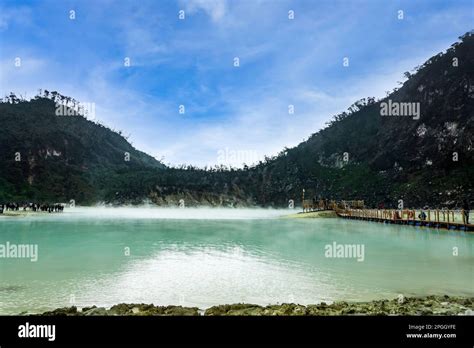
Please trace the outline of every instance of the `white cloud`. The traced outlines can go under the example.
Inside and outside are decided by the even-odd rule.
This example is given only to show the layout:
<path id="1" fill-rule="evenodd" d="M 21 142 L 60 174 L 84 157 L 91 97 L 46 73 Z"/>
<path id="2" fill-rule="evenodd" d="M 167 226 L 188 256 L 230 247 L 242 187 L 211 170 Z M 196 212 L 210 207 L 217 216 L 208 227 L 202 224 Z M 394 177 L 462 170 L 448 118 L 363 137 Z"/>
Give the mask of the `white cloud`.
<path id="1" fill-rule="evenodd" d="M 185 1 L 180 1 L 181 5 L 185 7 L 185 12 L 192 14 L 200 11 L 204 11 L 208 15 L 209 15 L 214 22 L 218 22 L 226 15 L 227 7 L 227 0 L 187 0 Z"/>
<path id="2" fill-rule="evenodd" d="M 20 24 L 24 26 L 31 26 L 31 9 L 25 6 L 21 6 L 16 8 L 0 8 L 0 32 L 7 30 L 10 26 L 11 23 L 16 23 Z"/>

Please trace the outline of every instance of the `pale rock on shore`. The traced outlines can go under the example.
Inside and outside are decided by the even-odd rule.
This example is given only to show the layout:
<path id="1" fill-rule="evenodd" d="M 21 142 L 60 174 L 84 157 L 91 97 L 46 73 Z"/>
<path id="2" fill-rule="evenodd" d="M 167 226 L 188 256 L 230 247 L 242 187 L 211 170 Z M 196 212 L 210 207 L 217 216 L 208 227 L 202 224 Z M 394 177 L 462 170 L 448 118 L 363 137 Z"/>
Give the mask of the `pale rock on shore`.
<path id="1" fill-rule="evenodd" d="M 381 300 L 366 302 L 349 302 L 341 301 L 330 304 L 323 303 L 311 305 L 285 304 L 262 306 L 250 304 L 237 304 L 213 306 L 204 311 L 196 307 L 168 306 L 155 306 L 151 304 L 118 304 L 109 309 L 93 306 L 80 309 L 73 307 L 60 308 L 39 315 L 46 316 L 196 316 L 201 315 L 210 316 L 305 316 L 372 315 L 406 315 L 410 316 L 429 315 L 474 315 L 474 297 L 453 297 L 446 296 L 408 297 L 403 299 Z M 29 313 L 22 313 L 23 316 Z"/>

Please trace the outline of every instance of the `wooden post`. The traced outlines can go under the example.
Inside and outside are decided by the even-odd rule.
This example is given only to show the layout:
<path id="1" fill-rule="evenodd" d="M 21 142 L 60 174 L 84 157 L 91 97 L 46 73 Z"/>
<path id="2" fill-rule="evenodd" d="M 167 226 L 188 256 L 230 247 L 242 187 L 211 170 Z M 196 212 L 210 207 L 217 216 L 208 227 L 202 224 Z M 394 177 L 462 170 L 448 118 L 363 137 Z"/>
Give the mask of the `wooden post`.
<path id="1" fill-rule="evenodd" d="M 305 190 L 303 187 L 302 192 L 302 204 L 303 212 L 305 211 L 304 202 Z"/>
<path id="2" fill-rule="evenodd" d="M 430 210 L 428 210 L 428 221 L 430 221 L 430 217 L 431 213 L 430 215 Z"/>

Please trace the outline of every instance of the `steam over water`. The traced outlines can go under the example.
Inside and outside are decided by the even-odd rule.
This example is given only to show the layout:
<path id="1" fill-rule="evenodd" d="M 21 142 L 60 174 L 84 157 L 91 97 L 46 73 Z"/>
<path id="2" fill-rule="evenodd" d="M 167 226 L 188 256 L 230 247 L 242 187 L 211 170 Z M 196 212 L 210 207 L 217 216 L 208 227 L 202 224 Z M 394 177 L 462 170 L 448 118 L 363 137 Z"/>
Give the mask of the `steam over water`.
<path id="1" fill-rule="evenodd" d="M 336 219 L 283 219 L 279 217 L 294 211 L 265 209 L 169 208 L 67 208 L 64 214 L 45 214 L 16 218 L 0 217 L 0 244 L 38 244 L 38 262 L 32 262 L 28 259 L 0 258 L 0 314 L 16 314 L 23 311 L 38 312 L 73 305 L 80 307 L 93 305 L 109 307 L 118 303 L 153 303 L 158 306 L 171 304 L 206 308 L 213 305 L 240 302 L 262 304 L 290 302 L 305 304 L 337 300 L 356 301 L 417 295 L 440 294 L 474 296 L 474 234 L 442 231 L 402 226 Z M 364 260 L 360 262 L 353 258 L 330 258 L 325 256 L 325 246 L 335 243 L 364 245 Z M 453 248 L 457 248 L 458 256 L 453 256 Z"/>
<path id="2" fill-rule="evenodd" d="M 208 208 L 210 207 L 195 208 L 159 208 L 153 207 L 145 208 L 141 207 L 119 208 L 112 208 L 99 207 L 95 208 L 76 208 L 68 210 L 71 217 L 101 219 L 119 218 L 122 219 L 179 219 L 183 220 L 194 219 L 214 220 L 241 219 L 265 219 L 278 217 L 295 212 L 292 210 L 263 209 L 265 208 L 254 209 Z"/>

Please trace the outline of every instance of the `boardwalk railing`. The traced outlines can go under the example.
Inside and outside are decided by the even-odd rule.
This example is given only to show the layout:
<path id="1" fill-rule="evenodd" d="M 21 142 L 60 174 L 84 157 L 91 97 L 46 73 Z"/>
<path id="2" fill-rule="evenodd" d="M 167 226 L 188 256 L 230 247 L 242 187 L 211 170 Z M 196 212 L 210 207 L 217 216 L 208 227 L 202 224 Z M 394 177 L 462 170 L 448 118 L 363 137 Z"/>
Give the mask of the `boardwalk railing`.
<path id="1" fill-rule="evenodd" d="M 319 211 L 323 210 L 332 209 L 333 205 L 335 205 L 335 201 L 321 200 L 303 200 L 303 212 Z"/>
<path id="2" fill-rule="evenodd" d="M 362 209 L 366 206 L 363 200 L 352 200 L 348 201 L 344 200 L 338 202 L 334 200 L 322 200 L 324 199 L 317 200 L 313 200 L 307 199 L 303 201 L 303 212 L 309 212 L 313 211 L 326 210 L 331 209 L 329 210 L 344 209 Z"/>
<path id="3" fill-rule="evenodd" d="M 443 209 L 429 210 L 424 210 L 406 209 L 402 210 L 388 209 L 336 209 L 337 215 L 345 218 L 384 222 L 433 227 L 453 229 L 457 228 L 467 230 L 474 230 L 474 225 L 469 223 L 464 210 L 447 210 Z"/>

